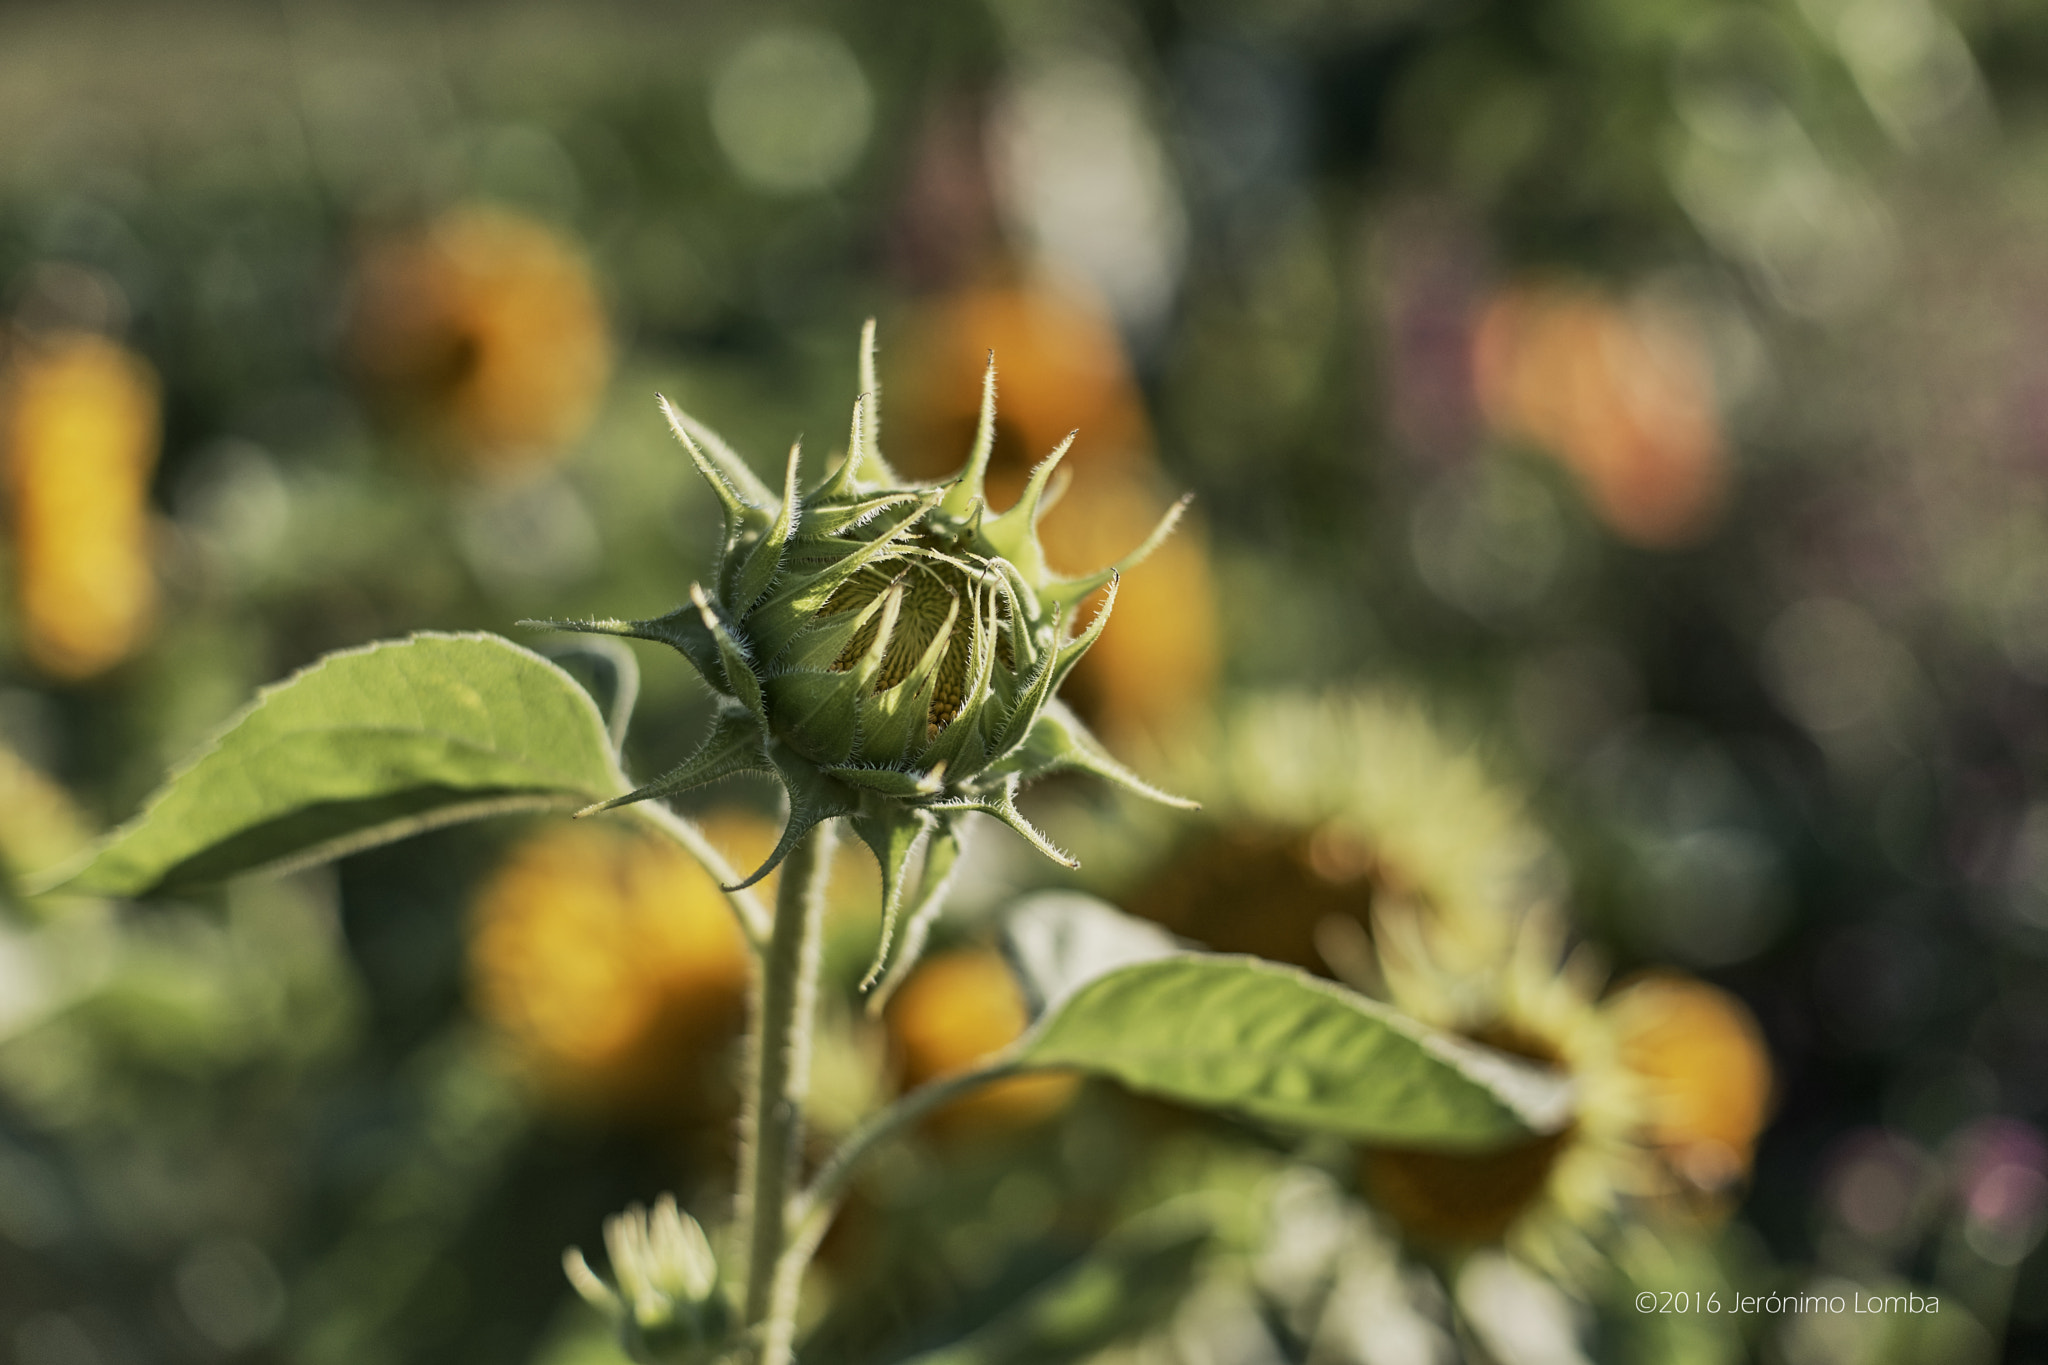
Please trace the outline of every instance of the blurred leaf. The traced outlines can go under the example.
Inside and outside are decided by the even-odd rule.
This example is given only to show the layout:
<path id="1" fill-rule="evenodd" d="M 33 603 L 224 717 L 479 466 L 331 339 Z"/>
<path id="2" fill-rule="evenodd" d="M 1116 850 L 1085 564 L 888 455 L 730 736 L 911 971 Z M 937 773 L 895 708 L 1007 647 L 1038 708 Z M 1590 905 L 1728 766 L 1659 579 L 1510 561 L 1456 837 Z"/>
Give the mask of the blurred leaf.
<path id="1" fill-rule="evenodd" d="M 625 790 L 603 720 L 589 695 L 555 664 L 497 636 L 424 634 L 329 655 L 262 693 L 193 758 L 174 771 L 137 817 L 103 841 L 82 867 L 51 882 L 74 892 L 123 895 L 212 881 L 255 868 L 306 865 L 459 821 L 514 811 L 581 807 Z"/>
<path id="2" fill-rule="evenodd" d="M 1018 1058 L 1025 1068 L 1068 1066 L 1116 1079 L 1130 1088 L 1196 1106 L 1230 1111 L 1264 1122 L 1334 1133 L 1356 1139 L 1442 1148 L 1484 1148 L 1560 1128 L 1570 1119 L 1573 1094 L 1566 1079 L 1440 1033 L 1381 1003 L 1288 967 L 1249 957 L 1184 954 L 1125 967 L 1085 983 L 1021 1042 Z"/>
<path id="3" fill-rule="evenodd" d="M 904 1365 L 1054 1365 L 1079 1360 L 1159 1320 L 1179 1302 L 1212 1235 L 1207 1224 L 1186 1216 L 1143 1217 L 1113 1234 L 1088 1255 L 966 1337 L 938 1349 L 918 1354 Z"/>

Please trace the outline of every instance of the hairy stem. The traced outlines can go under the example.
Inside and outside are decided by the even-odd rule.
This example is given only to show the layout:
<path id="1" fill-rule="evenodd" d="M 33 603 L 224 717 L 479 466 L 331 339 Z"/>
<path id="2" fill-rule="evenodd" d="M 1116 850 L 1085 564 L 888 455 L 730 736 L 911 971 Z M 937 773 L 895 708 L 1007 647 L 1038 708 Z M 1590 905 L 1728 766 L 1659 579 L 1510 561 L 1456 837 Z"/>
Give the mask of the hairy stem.
<path id="1" fill-rule="evenodd" d="M 762 1360 L 773 1365 L 785 1365 L 789 1358 L 790 1338 L 803 1274 L 832 1220 L 860 1161 L 884 1140 L 899 1133 L 943 1104 L 977 1087 L 1016 1072 L 1015 1063 L 1007 1056 L 996 1057 L 978 1068 L 924 1086 L 864 1122 L 841 1145 L 810 1185 L 793 1203 L 788 1224 L 788 1239 L 773 1270 L 769 1291 L 769 1315 Z"/>
<path id="2" fill-rule="evenodd" d="M 738 1222 L 745 1240 L 747 1262 L 744 1321 L 758 1342 L 756 1360 L 762 1365 L 786 1365 L 790 1359 L 795 1303 L 794 1285 L 778 1294 L 776 1272 L 789 1236 L 789 1197 L 801 1145 L 816 997 L 824 891 L 835 837 L 829 821 L 804 836 L 782 864 L 771 931 L 757 966 L 750 1024 L 750 1074 L 741 1141 Z"/>

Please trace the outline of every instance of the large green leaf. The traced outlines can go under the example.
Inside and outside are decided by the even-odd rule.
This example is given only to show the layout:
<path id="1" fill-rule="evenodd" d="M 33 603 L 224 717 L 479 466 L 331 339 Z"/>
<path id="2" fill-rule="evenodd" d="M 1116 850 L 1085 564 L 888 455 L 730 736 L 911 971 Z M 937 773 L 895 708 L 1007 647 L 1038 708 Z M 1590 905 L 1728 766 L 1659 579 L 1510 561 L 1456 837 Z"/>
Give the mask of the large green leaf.
<path id="1" fill-rule="evenodd" d="M 1247 957 L 1184 953 L 1120 968 L 1079 986 L 1020 1041 L 1016 1056 L 1025 1068 L 1070 1067 L 1116 1079 L 1130 1088 L 1201 1107 L 1231 1111 L 1259 1121 L 1375 1142 L 1446 1149 L 1484 1149 L 1560 1128 L 1570 1120 L 1571 1086 L 1558 1076 L 1434 1031 L 1387 1006 L 1289 967 Z"/>
<path id="2" fill-rule="evenodd" d="M 327 656 L 263 692 L 170 777 L 133 820 L 109 836 L 84 863 L 54 879 L 65 890 L 122 896 L 207 882 L 259 867 L 303 865 L 462 820 L 519 810 L 579 807 L 626 791 L 603 721 L 589 695 L 560 667 L 507 640 L 487 634 L 422 634 Z"/>

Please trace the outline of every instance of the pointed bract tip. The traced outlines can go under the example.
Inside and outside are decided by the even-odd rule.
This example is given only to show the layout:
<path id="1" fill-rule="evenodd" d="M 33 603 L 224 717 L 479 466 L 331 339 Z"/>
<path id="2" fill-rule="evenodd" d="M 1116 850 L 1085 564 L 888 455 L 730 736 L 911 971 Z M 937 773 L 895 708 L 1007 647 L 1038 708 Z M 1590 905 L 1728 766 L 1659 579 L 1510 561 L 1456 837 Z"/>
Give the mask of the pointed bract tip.
<path id="1" fill-rule="evenodd" d="M 869 392 L 879 392 L 879 385 L 876 369 L 876 352 L 877 322 L 871 315 L 864 322 L 861 336 L 859 362 L 859 383 L 862 390 Z"/>
<path id="2" fill-rule="evenodd" d="M 970 514 L 973 503 L 983 497 L 986 472 L 992 453 L 995 431 L 997 375 L 993 350 L 989 350 L 982 386 L 982 395 L 975 432 L 966 461 L 959 476 L 951 483 L 943 509 L 947 515 L 964 519 Z"/>
<path id="3" fill-rule="evenodd" d="M 580 1248 L 572 1247 L 564 1251 L 562 1261 L 564 1273 L 579 1296 L 594 1308 L 616 1312 L 621 1308 L 621 1301 L 611 1288 L 589 1266 Z"/>

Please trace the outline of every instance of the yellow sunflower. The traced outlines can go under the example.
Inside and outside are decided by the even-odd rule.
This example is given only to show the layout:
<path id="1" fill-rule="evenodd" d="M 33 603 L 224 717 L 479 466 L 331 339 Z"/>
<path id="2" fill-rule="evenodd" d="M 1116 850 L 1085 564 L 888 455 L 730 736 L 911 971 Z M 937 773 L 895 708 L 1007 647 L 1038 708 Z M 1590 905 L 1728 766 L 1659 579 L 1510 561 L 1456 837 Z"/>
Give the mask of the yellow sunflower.
<path id="1" fill-rule="evenodd" d="M 1507 953 L 1490 969 L 1446 966 L 1432 922 L 1409 907 L 1392 907 L 1377 914 L 1373 943 L 1379 985 L 1389 1002 L 1439 1028 L 1563 1072 L 1577 1091 L 1574 1125 L 1562 1133 L 1502 1152 L 1475 1156 L 1388 1148 L 1363 1148 L 1359 1161 L 1360 1181 L 1372 1199 L 1418 1244 L 1453 1250 L 1498 1244 L 1563 1282 L 1585 1284 L 1600 1263 L 1603 1233 L 1627 1212 L 1684 1205 L 1694 1212 L 1740 1185 L 1768 1108 L 1771 1069 L 1760 1031 L 1742 1003 L 1706 983 L 1666 972 L 1644 977 L 1601 997 L 1603 970 L 1586 947 L 1566 954 L 1561 919 L 1540 906 L 1520 916 Z"/>
<path id="2" fill-rule="evenodd" d="M 727 1062 L 744 1020 L 750 952 L 712 876 L 675 848 L 596 821 L 551 825 L 514 849 L 473 898 L 468 952 L 472 1002 L 479 1015 L 503 1033 L 549 1093 L 572 1104 L 664 1117 L 718 1118 L 732 1108 Z"/>
<path id="3" fill-rule="evenodd" d="M 1376 907 L 1400 904 L 1426 908 L 1441 946 L 1475 968 L 1499 959 L 1520 911 L 1553 878 L 1551 849 L 1512 791 L 1495 781 L 1474 749 L 1442 732 L 1419 705 L 1394 693 L 1370 692 L 1321 698 L 1281 695 L 1250 698 L 1230 712 L 1178 782 L 1205 802 L 1201 820 L 1159 870 L 1121 897 L 1126 908 L 1219 951 L 1251 953 L 1332 976 L 1367 972 L 1366 949 Z"/>
<path id="4" fill-rule="evenodd" d="M 1743 1004 L 1722 990 L 1678 973 L 1663 971 L 1642 974 L 1622 983 L 1603 1003 L 1603 1013 L 1619 1040 L 1621 1060 L 1639 1080 L 1649 1141 L 1686 1190 L 1718 1200 L 1737 1189 L 1749 1170 L 1756 1139 L 1769 1116 L 1773 1081 L 1767 1046 L 1756 1021 Z"/>
<path id="5" fill-rule="evenodd" d="M 508 1038 L 548 1095 L 572 1107 L 696 1123 L 722 1122 L 739 1100 L 730 1065 L 743 1036 L 751 957 L 723 894 L 710 874 L 674 847 L 598 821 L 550 826 L 514 848 L 472 898 L 468 950 L 469 993 L 476 1012 Z M 833 1012 L 817 1042 L 812 1120 L 823 1130 L 843 1130 L 873 1106 L 882 1068 L 879 1043 L 859 1021 Z M 868 952 L 879 895 L 872 863 L 852 844 L 841 844 L 828 889 L 828 914 L 835 927 Z M 703 833 L 736 866 L 757 866 L 778 840 L 778 827 L 757 815 L 725 811 L 702 821 Z M 761 884 L 762 895 L 773 898 L 777 879 L 773 873 Z"/>
<path id="6" fill-rule="evenodd" d="M 1216 950 L 1253 953 L 1340 978 L 1439 1028 L 1565 1073 L 1576 1083 L 1577 1117 L 1567 1132 L 1481 1156 L 1386 1148 L 1363 1149 L 1358 1166 L 1362 1188 L 1418 1245 L 1458 1251 L 1500 1244 L 1566 1283 L 1583 1283 L 1596 1264 L 1603 1229 L 1632 1207 L 1704 1212 L 1742 1183 L 1767 1108 L 1771 1070 L 1760 1032 L 1741 1003 L 1710 985 L 1670 973 L 1647 975 L 1603 995 L 1604 973 L 1588 948 L 1567 954 L 1556 855 L 1513 789 L 1494 778 L 1473 746 L 1450 737 L 1413 701 L 1385 692 L 1344 696 L 1251 698 L 1227 716 L 1182 785 L 1204 797 L 1203 827 L 1123 900 L 1129 909 Z"/>
<path id="7" fill-rule="evenodd" d="M 514 470 L 557 457 L 586 431 L 609 379 L 613 352 L 605 313 L 589 263 L 580 249 L 552 228 L 502 209 L 473 206 L 453 211 L 416 234 L 377 241 L 363 254 L 346 345 L 353 367 L 379 405 L 426 432 L 435 445 L 478 472 Z"/>
<path id="8" fill-rule="evenodd" d="M 160 404 L 158 380 L 146 360 L 95 333 L 73 333 L 17 342 L 0 386 L 0 446 L 13 533 L 16 587 L 25 652 L 36 666 L 53 676 L 77 681 L 101 673 L 131 654 L 149 633 L 157 598 L 147 491 L 159 450 Z"/>

